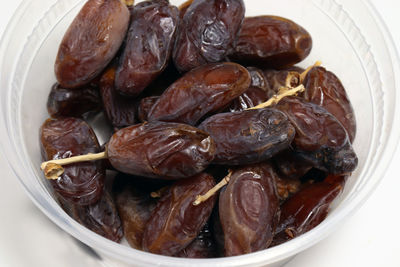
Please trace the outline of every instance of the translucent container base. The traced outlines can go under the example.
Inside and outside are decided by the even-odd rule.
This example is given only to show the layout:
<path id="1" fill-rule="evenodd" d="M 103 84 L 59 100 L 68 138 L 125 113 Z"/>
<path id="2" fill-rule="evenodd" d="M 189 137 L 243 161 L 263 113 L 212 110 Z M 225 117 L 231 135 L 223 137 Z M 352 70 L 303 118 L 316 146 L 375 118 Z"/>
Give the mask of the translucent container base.
<path id="1" fill-rule="evenodd" d="M 86 229 L 66 215 L 53 199 L 51 191 L 40 171 L 40 156 L 38 130 L 43 121 L 48 117 L 46 110 L 47 96 L 51 86 L 55 81 L 53 66 L 59 43 L 66 29 L 84 2 L 83 0 L 41 0 L 40 5 L 36 1 L 28 0 L 21 5 L 9 25 L 0 46 L 0 126 L 1 148 L 11 167 L 31 198 L 42 211 L 64 230 L 94 249 L 102 256 L 110 259 L 102 262 L 107 266 L 122 266 L 115 262 L 121 262 L 132 266 L 279 266 L 301 251 L 315 244 L 333 231 L 337 225 L 358 208 L 371 193 L 382 177 L 395 149 L 399 135 L 398 128 L 399 121 L 394 119 L 400 99 L 395 90 L 399 83 L 399 68 L 397 55 L 384 26 L 368 1 L 356 0 L 289 0 L 273 1 L 245 0 L 247 16 L 266 14 L 279 15 L 293 20 L 307 29 L 313 37 L 313 49 L 311 54 L 300 66 L 306 67 L 318 60 L 322 61 L 324 66 L 338 75 L 346 88 L 355 110 L 358 126 L 357 134 L 354 146 L 359 158 L 359 167 L 348 182 L 342 195 L 335 203 L 327 219 L 313 230 L 285 244 L 259 252 L 236 257 L 200 260 L 191 260 L 160 256 L 138 251 L 123 245 L 111 242 Z M 101 140 L 107 140 L 109 132 L 103 131 L 98 119 L 96 128 Z M 179 4 L 184 1 L 170 1 L 174 4 Z"/>

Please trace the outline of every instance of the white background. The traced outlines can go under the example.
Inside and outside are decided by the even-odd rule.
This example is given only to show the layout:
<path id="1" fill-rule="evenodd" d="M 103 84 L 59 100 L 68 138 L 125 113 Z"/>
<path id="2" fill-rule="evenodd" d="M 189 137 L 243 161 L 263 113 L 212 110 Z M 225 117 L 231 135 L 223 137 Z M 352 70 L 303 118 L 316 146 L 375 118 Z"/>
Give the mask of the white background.
<path id="1" fill-rule="evenodd" d="M 400 151 L 399 148 L 382 182 L 361 209 L 348 219 L 329 237 L 312 248 L 300 254 L 284 267 L 348 267 L 360 266 L 367 267 L 383 266 L 388 267 L 400 267 L 400 210 L 399 206 L 400 202 Z M 2 154 L 0 155 L 0 266 L 20 267 L 75 266 L 98 266 L 95 259 L 87 255 L 83 249 L 71 238 L 57 227 L 39 211 L 25 194 L 6 164 Z M 392 34 L 398 50 L 400 51 L 400 2 L 396 0 L 372 0 L 383 17 Z M 2 34 L 8 22 L 21 0 L 0 0 L 0 35 Z"/>

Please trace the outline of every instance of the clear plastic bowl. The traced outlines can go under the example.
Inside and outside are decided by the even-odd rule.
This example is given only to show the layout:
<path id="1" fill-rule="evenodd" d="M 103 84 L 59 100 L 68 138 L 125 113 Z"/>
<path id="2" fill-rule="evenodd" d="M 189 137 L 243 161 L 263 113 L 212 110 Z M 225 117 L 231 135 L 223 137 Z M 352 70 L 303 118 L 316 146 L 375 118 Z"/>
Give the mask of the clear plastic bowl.
<path id="1" fill-rule="evenodd" d="M 312 34 L 314 47 L 311 54 L 300 66 L 307 66 L 319 60 L 341 78 L 355 109 L 358 126 L 354 147 L 359 156 L 359 167 L 348 182 L 342 195 L 336 202 L 325 221 L 309 232 L 285 244 L 255 253 L 236 257 L 212 259 L 182 259 L 155 255 L 139 251 L 120 244 L 114 243 L 90 231 L 73 220 L 58 206 L 40 170 L 39 127 L 47 117 L 46 106 L 47 97 L 51 86 L 55 81 L 53 66 L 59 43 L 67 27 L 85 1 L 81 0 L 43 0 L 39 1 L 25 0 L 18 9 L 7 28 L 0 47 L 0 126 L 1 148 L 12 169 L 33 201 L 47 216 L 68 233 L 85 243 L 105 257 L 133 266 L 278 266 L 303 250 L 315 244 L 334 230 L 338 224 L 358 208 L 372 192 L 382 177 L 391 159 L 399 138 L 399 120 L 394 119 L 400 103 L 397 91 L 399 82 L 399 64 L 395 48 L 385 27 L 370 2 L 361 0 L 285 0 L 275 1 L 245 0 L 248 15 L 273 14 L 290 18 L 306 28 Z M 184 1 L 170 1 L 176 5 Z"/>

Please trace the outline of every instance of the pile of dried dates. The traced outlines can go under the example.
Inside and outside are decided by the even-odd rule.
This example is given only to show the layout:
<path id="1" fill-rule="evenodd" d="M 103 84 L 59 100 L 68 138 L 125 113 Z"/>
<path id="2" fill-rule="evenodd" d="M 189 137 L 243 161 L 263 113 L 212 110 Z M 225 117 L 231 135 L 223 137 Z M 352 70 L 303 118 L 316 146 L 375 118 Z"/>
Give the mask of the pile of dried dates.
<path id="1" fill-rule="evenodd" d="M 120 0 L 88 0 L 70 26 L 61 42 L 55 64 L 56 83 L 52 88 L 46 105 L 50 116 L 40 128 L 41 153 L 45 162 L 42 167 L 62 208 L 73 218 L 91 230 L 115 242 L 120 242 L 124 236 L 132 248 L 163 255 L 192 258 L 205 258 L 240 255 L 257 251 L 286 242 L 312 229 L 326 218 L 330 205 L 341 192 L 347 179 L 356 168 L 358 161 L 352 145 L 357 130 L 352 106 L 342 84 L 335 74 L 316 64 L 305 70 L 295 65 L 310 54 L 313 39 L 306 30 L 291 20 L 275 16 L 245 17 L 244 0 L 190 0 L 178 8 L 170 4 L 168 0 L 148 0 L 135 4 Z M 104 112 L 107 123 L 114 133 L 102 147 L 88 119 L 99 112 Z"/>

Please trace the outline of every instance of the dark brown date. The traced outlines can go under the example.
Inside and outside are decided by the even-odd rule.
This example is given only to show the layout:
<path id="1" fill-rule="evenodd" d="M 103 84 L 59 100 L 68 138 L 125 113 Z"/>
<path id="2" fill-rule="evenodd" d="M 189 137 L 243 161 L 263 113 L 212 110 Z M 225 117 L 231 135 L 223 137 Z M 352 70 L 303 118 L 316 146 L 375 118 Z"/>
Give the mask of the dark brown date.
<path id="1" fill-rule="evenodd" d="M 55 71 L 57 79 L 61 86 L 67 88 L 76 88 L 84 85 L 88 83 L 98 75 L 106 67 L 116 54 L 124 39 L 127 31 L 130 17 L 127 7 L 119 0 L 88 0 L 69 27 L 60 45 L 55 65 Z"/>
<path id="2" fill-rule="evenodd" d="M 278 93 L 281 87 L 285 87 L 286 85 L 286 81 L 289 74 L 291 74 L 292 79 L 291 80 L 290 87 L 296 87 L 300 85 L 300 81 L 299 77 L 300 75 L 304 70 L 298 67 L 294 66 L 292 67 L 287 69 L 281 70 L 274 70 L 270 69 L 268 70 L 264 70 L 264 75 L 268 89 L 276 94 Z"/>
<path id="3" fill-rule="evenodd" d="M 352 143 L 356 133 L 356 123 L 353 108 L 345 90 L 341 82 L 335 74 L 322 67 L 314 67 L 307 75 L 304 84 L 306 89 L 304 95 L 305 99 L 323 107 L 329 112 L 336 117 L 346 130 Z"/>
<path id="4" fill-rule="evenodd" d="M 339 121 L 331 114 L 322 107 L 313 103 L 306 102 L 304 99 L 296 97 L 287 97 L 280 102 L 276 107 L 287 115 L 296 130 L 296 134 L 292 144 L 293 148 L 297 154 L 313 163 L 315 167 L 332 174 L 343 174 L 352 172 L 356 167 L 358 163 L 358 159 L 352 147 L 345 129 Z"/>
<path id="5" fill-rule="evenodd" d="M 198 195 L 202 195 L 215 186 L 215 182 L 212 176 L 202 173 L 187 179 L 177 181 L 159 201 L 151 216 L 144 233 L 143 242 L 143 247 L 145 251 L 165 255 L 175 255 L 190 244 L 199 234 L 202 228 L 204 227 L 210 216 L 215 202 L 215 196 L 197 206 L 192 205 Z"/>
<path id="6" fill-rule="evenodd" d="M 244 17 L 245 9 L 244 4 L 242 0 L 195 0 L 186 11 L 181 22 L 174 48 L 173 57 L 175 65 L 179 71 L 185 72 L 205 64 L 222 61 L 233 47 L 236 38 Z"/>
<path id="7" fill-rule="evenodd" d="M 267 248 L 271 244 L 278 218 L 276 217 L 279 209 L 279 203 L 275 186 L 275 175 L 270 165 L 266 164 L 263 166 L 253 166 L 243 167 L 233 172 L 230 181 L 225 190 L 221 192 L 219 202 L 219 212 L 225 240 L 225 256 L 231 256 L 240 255 L 257 251 Z"/>
<path id="8" fill-rule="evenodd" d="M 87 86 L 79 90 L 62 88 L 58 83 L 54 84 L 48 97 L 47 105 L 47 109 L 50 116 L 54 118 L 59 117 L 84 117 L 87 113 L 99 111 L 102 107 L 102 103 L 99 92 L 98 88 Z"/>
<path id="9" fill-rule="evenodd" d="M 251 79 L 248 71 L 243 67 L 234 63 L 219 63 L 202 66 L 187 73 L 183 77 L 174 83 L 162 94 L 160 98 L 153 107 L 148 116 L 149 121 L 156 121 L 154 120 L 179 122 L 194 125 L 205 115 L 222 109 L 234 99 L 239 96 L 249 88 Z"/>
<path id="10" fill-rule="evenodd" d="M 102 236 L 115 242 L 120 242 L 123 236 L 122 224 L 113 200 L 109 193 L 105 191 L 100 200 L 93 204 L 86 206 L 82 206 L 71 204 L 59 199 L 62 208 L 73 218 L 78 222 L 92 231 Z"/>
<path id="11" fill-rule="evenodd" d="M 175 38 L 175 34 L 179 17 L 179 12 L 176 6 L 169 5 L 168 0 L 149 0 L 135 5 L 131 14 L 131 22 L 129 28 L 125 47 L 121 57 L 119 66 L 117 70 L 115 84 L 118 91 L 123 94 L 131 96 L 136 96 L 144 90 L 166 67 L 170 58 Z"/>
<path id="12" fill-rule="evenodd" d="M 285 200 L 290 196 L 299 191 L 301 187 L 301 181 L 299 180 L 288 179 L 279 175 L 276 175 L 276 179 L 275 179 L 277 191 L 280 201 L 284 201 Z"/>
<path id="13" fill-rule="evenodd" d="M 125 173 L 153 178 L 168 179 L 175 179 L 189 177 L 202 172 L 209 164 L 213 160 L 215 153 L 215 143 L 210 137 L 208 133 L 188 125 L 174 123 L 160 122 L 152 122 L 135 125 L 125 128 L 118 131 L 112 136 L 107 146 L 107 152 L 111 163 L 116 169 Z"/>
<path id="14" fill-rule="evenodd" d="M 200 124 L 199 128 L 209 133 L 216 145 L 216 153 L 213 163 L 231 165 L 239 165 L 255 163 L 265 161 L 284 149 L 288 148 L 294 137 L 295 131 L 285 114 L 275 109 L 266 108 L 257 110 L 249 110 L 232 113 L 222 113 L 214 115 Z"/>
<path id="15" fill-rule="evenodd" d="M 245 110 L 256 106 L 267 101 L 267 100 L 275 94 L 271 91 L 265 91 L 261 88 L 252 86 L 244 93 L 240 96 L 231 102 L 229 109 L 230 112 L 237 112 Z"/>
<path id="16" fill-rule="evenodd" d="M 195 239 L 185 248 L 178 253 L 175 257 L 190 258 L 214 258 L 216 255 L 216 246 L 211 229 L 209 223 L 206 224 Z"/>
<path id="17" fill-rule="evenodd" d="M 142 99 L 139 104 L 138 111 L 138 117 L 141 122 L 144 122 L 148 120 L 148 115 L 150 111 L 159 98 L 159 96 L 150 96 L 152 97 L 147 97 Z"/>
<path id="18" fill-rule="evenodd" d="M 292 196 L 281 206 L 281 215 L 274 239 L 274 245 L 277 245 L 294 238 L 314 228 L 324 220 L 328 212 L 330 205 L 333 201 L 341 192 L 343 187 L 338 183 L 332 183 L 321 182 L 308 185 Z"/>
<path id="19" fill-rule="evenodd" d="M 282 68 L 291 66 L 301 61 L 310 54 L 312 46 L 312 39 L 309 33 L 303 28 L 292 21 L 285 18 L 274 16 L 259 16 L 257 17 L 248 17 L 244 19 L 236 44 L 235 51 L 228 57 L 232 60 L 247 65 L 252 65 L 267 68 Z"/>
<path id="20" fill-rule="evenodd" d="M 93 130 L 85 121 L 77 118 L 60 118 L 58 119 L 49 119 L 45 121 L 40 130 L 41 152 L 44 160 L 49 160 L 66 158 L 91 153 L 96 153 L 100 152 L 100 146 Z M 103 187 L 105 176 L 105 170 L 101 160 L 97 162 L 87 162 L 71 164 L 64 167 L 64 173 L 56 180 L 49 180 L 56 193 L 66 201 L 80 205 L 87 205 L 95 203 L 99 200 L 103 192 Z"/>
<path id="21" fill-rule="evenodd" d="M 124 231 L 124 235 L 130 246 L 136 249 L 142 250 L 142 241 L 145 228 L 152 212 L 156 206 L 158 199 L 150 197 L 151 192 L 157 191 L 160 188 L 156 185 L 143 183 L 144 178 L 142 179 L 124 174 L 118 174 L 114 182 L 113 187 L 116 203 L 122 222 Z"/>
<path id="22" fill-rule="evenodd" d="M 106 115 L 108 119 L 115 129 L 120 129 L 135 124 L 136 120 L 136 103 L 134 99 L 127 97 L 121 95 L 116 91 L 114 83 L 115 79 L 115 66 L 110 66 L 104 73 L 101 78 L 100 83 L 100 90 L 104 108 Z"/>

